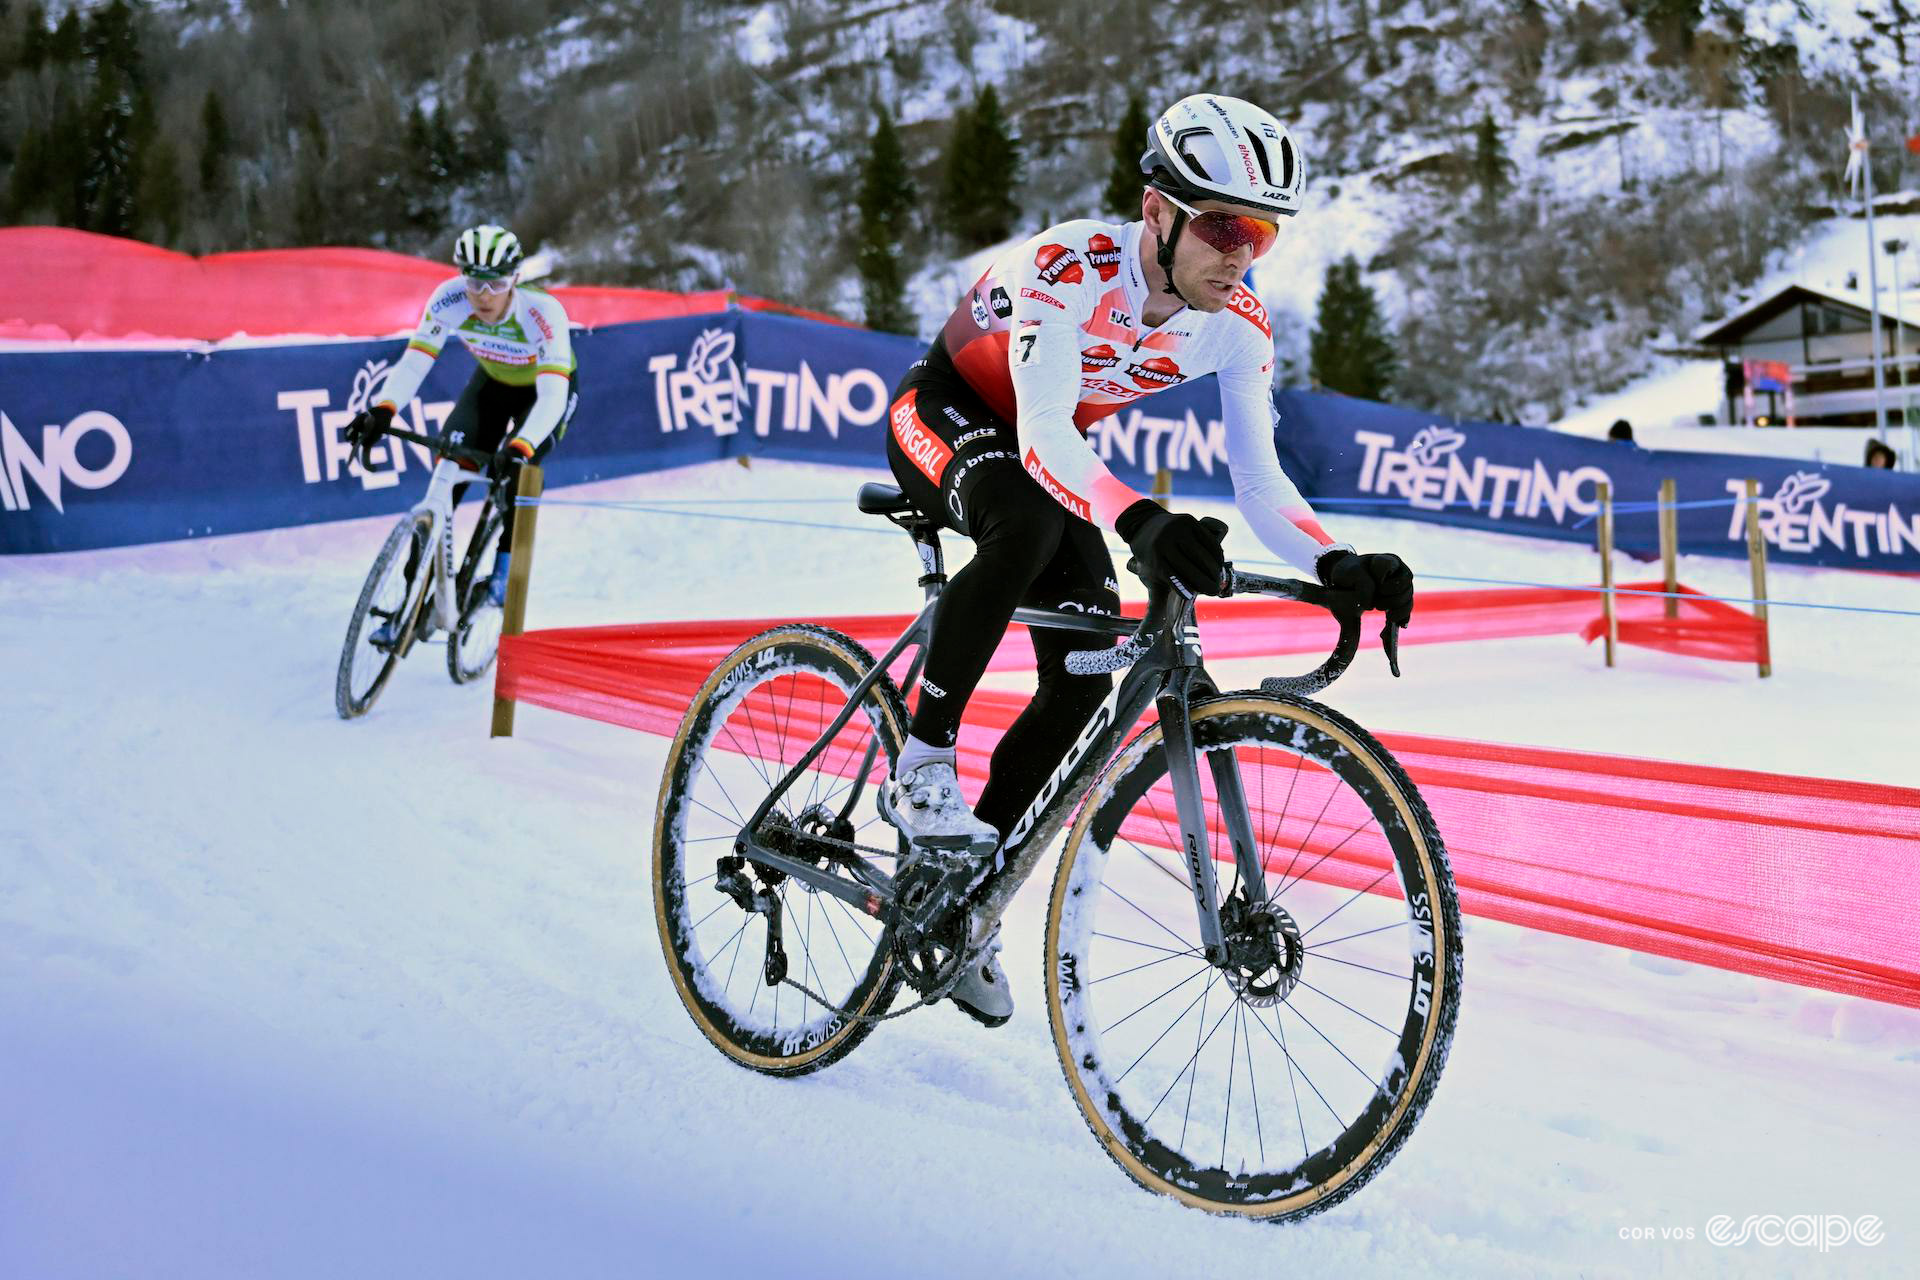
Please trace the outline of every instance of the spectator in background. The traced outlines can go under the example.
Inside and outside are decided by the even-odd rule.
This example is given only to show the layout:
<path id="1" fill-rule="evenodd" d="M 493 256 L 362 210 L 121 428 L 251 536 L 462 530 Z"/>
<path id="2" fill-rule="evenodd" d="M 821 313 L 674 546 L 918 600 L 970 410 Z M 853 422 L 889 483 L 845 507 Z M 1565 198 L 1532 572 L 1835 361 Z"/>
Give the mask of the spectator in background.
<path id="1" fill-rule="evenodd" d="M 1613 442 L 1635 443 L 1633 430 L 1629 421 L 1625 419 L 1618 419 L 1608 428 L 1607 439 Z"/>
<path id="2" fill-rule="evenodd" d="M 1897 468 L 1897 457 L 1893 449 L 1876 438 L 1866 441 L 1864 463 L 1866 467 L 1892 470 Z"/>

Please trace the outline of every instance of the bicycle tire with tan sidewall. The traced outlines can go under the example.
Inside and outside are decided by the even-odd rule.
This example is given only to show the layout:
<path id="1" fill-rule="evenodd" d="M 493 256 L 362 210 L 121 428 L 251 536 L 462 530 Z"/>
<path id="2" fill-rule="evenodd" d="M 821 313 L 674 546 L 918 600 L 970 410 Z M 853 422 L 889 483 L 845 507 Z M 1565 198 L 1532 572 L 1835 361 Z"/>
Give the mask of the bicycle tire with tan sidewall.
<path id="1" fill-rule="evenodd" d="M 1058 1057 L 1078 1109 L 1103 1148 L 1138 1185 L 1207 1212 L 1279 1222 L 1291 1221 L 1325 1210 L 1356 1192 L 1391 1160 L 1410 1135 L 1439 1081 L 1458 1016 L 1463 966 L 1458 903 L 1443 843 L 1427 808 L 1401 767 L 1379 743 L 1352 721 L 1310 700 L 1248 692 L 1224 694 L 1194 704 L 1190 713 L 1196 751 L 1251 745 L 1314 760 L 1354 793 L 1379 823 L 1406 906 L 1409 946 L 1406 1019 L 1375 1096 L 1337 1138 L 1293 1164 L 1249 1173 L 1246 1168 L 1206 1167 L 1188 1156 L 1160 1137 L 1129 1111 L 1104 1059 L 1100 1034 L 1087 1032 L 1098 1006 L 1087 992 L 1100 980 L 1088 963 L 1102 875 L 1122 820 L 1165 772 L 1160 726 L 1144 729 L 1109 763 L 1095 783 L 1065 841 L 1048 908 L 1045 953 L 1048 1012 Z"/>
<path id="2" fill-rule="evenodd" d="M 695 910 L 750 915 L 714 892 L 696 904 L 688 887 L 711 879 L 707 862 L 730 848 L 702 836 L 697 851 L 687 833 L 689 820 L 697 811 L 715 809 L 693 795 L 709 752 L 730 714 L 758 686 L 797 670 L 819 678 L 845 696 L 875 664 L 870 652 L 850 637 L 824 627 L 794 623 L 769 630 L 744 642 L 716 667 L 693 698 L 669 748 L 657 806 L 652 877 L 658 935 L 677 994 L 700 1032 L 731 1061 L 752 1070 L 782 1077 L 811 1073 L 841 1059 L 870 1034 L 874 1024 L 863 1020 L 884 1013 L 897 993 L 902 977 L 892 955 L 890 934 L 882 927 L 864 971 L 849 970 L 853 985 L 838 1007 L 861 1017 L 844 1018 L 823 1008 L 815 1022 L 784 1032 L 758 1024 L 721 992 L 700 951 Z M 907 712 L 895 682 L 883 674 L 861 701 L 869 728 L 880 735 L 882 763 L 889 771 L 906 736 Z M 765 791 L 733 798 L 738 808 L 749 811 L 765 797 Z"/>

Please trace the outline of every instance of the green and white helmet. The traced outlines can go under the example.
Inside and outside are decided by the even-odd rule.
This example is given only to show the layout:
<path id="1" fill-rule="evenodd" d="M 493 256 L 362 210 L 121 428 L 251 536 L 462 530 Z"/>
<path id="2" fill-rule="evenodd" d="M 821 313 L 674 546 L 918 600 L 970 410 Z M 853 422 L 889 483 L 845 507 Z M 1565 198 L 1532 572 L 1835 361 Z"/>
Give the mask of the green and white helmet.
<path id="1" fill-rule="evenodd" d="M 453 256 L 454 265 L 462 274 L 484 279 L 495 279 L 510 275 L 518 269 L 524 257 L 520 241 L 511 231 L 493 224 L 483 224 L 466 230 L 458 237 Z"/>

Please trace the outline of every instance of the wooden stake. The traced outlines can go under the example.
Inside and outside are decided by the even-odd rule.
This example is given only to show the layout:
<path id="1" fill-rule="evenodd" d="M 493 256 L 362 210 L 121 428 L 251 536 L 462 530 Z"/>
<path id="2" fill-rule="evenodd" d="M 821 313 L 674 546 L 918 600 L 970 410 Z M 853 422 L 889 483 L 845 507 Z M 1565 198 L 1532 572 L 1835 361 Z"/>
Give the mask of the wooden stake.
<path id="1" fill-rule="evenodd" d="M 1160 505 L 1164 507 L 1170 506 L 1171 492 L 1171 478 L 1170 471 L 1166 468 L 1161 468 L 1156 471 L 1150 497 Z"/>
<path id="2" fill-rule="evenodd" d="M 1749 478 L 1746 482 L 1746 524 L 1753 597 L 1755 601 L 1754 616 L 1760 625 L 1765 656 L 1758 664 L 1759 677 L 1764 678 L 1771 676 L 1770 643 L 1766 587 L 1766 560 L 1765 543 L 1760 530 L 1757 505 L 1758 497 L 1758 480 Z"/>
<path id="3" fill-rule="evenodd" d="M 1667 593 L 1664 613 L 1666 618 L 1674 619 L 1678 617 L 1677 540 L 1676 480 L 1668 477 L 1661 482 L 1659 504 L 1659 536 L 1664 575 L 1664 589 Z"/>
<path id="4" fill-rule="evenodd" d="M 516 507 L 510 549 L 510 561 L 506 598 L 503 614 L 502 638 L 520 635 L 523 630 L 535 542 L 538 510 L 536 506 Z M 514 725 L 515 702 L 496 693 L 494 700 L 491 737 L 511 737 Z M 543 470 L 537 465 L 526 465 L 522 468 L 516 496 L 521 499 L 538 499 L 543 491 Z M 498 686 L 498 669 L 496 665 L 496 690 Z"/>
<path id="5" fill-rule="evenodd" d="M 1613 550 L 1613 513 L 1610 483 L 1602 481 L 1598 485 L 1600 512 L 1598 523 L 1598 544 L 1601 566 L 1601 579 L 1603 590 L 1603 608 L 1606 625 L 1605 638 L 1605 666 L 1614 667 L 1618 630 L 1611 559 Z"/>

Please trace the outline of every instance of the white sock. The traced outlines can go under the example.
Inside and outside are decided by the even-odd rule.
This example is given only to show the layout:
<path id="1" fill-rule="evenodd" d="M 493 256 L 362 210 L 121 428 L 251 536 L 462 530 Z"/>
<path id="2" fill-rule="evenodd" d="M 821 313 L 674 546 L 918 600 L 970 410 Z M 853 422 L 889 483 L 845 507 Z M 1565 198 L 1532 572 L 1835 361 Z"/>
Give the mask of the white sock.
<path id="1" fill-rule="evenodd" d="M 901 750 L 894 772 L 896 778 L 930 761 L 957 765 L 957 751 L 955 747 L 936 747 L 910 735 Z"/>

